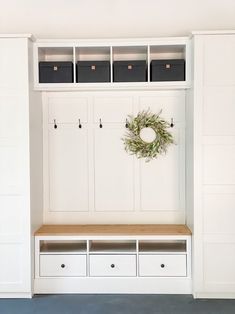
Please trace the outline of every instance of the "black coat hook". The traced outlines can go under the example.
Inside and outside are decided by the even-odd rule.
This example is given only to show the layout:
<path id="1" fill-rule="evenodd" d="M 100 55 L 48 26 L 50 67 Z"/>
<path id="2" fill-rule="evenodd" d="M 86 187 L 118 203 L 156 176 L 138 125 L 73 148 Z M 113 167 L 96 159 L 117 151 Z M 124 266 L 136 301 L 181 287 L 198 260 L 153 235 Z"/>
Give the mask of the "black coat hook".
<path id="1" fill-rule="evenodd" d="M 129 126 L 128 120 L 126 119 L 125 127 L 128 128 Z"/>
<path id="2" fill-rule="evenodd" d="M 170 127 L 173 128 L 174 126 L 174 121 L 172 117 L 171 120 Z"/>
<path id="3" fill-rule="evenodd" d="M 102 128 L 103 127 L 102 123 L 102 120 L 100 118 L 99 121 L 99 127 Z"/>
<path id="4" fill-rule="evenodd" d="M 54 129 L 57 129 L 56 119 L 54 119 Z"/>
<path id="5" fill-rule="evenodd" d="M 80 119 L 79 120 L 79 127 L 81 130 L 82 126 Z"/>

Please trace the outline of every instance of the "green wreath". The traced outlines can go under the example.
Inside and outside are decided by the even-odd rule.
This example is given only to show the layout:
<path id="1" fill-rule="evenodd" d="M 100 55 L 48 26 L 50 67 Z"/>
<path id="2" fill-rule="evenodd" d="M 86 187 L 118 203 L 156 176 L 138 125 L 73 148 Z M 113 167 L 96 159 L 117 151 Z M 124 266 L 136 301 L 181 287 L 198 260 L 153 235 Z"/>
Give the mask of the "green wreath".
<path id="1" fill-rule="evenodd" d="M 135 154 L 139 158 L 145 158 L 147 162 L 157 157 L 161 154 L 166 153 L 169 145 L 174 143 L 173 136 L 168 130 L 172 125 L 160 117 L 161 111 L 157 114 L 153 114 L 148 110 L 139 112 L 136 117 L 130 116 L 127 122 L 128 131 L 123 139 L 126 152 L 132 155 Z M 150 134 L 150 138 L 146 139 L 146 134 L 148 138 Z"/>

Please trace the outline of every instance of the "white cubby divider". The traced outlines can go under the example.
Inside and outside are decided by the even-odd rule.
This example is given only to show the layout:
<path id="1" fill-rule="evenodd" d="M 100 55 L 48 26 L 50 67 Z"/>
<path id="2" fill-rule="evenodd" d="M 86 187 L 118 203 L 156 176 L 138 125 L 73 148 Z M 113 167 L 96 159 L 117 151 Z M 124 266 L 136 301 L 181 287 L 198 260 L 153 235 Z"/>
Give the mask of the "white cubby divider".
<path id="1" fill-rule="evenodd" d="M 111 45 L 110 50 L 110 82 L 113 83 L 113 68 L 112 66 L 113 62 L 113 48 Z"/>
<path id="2" fill-rule="evenodd" d="M 73 82 L 75 83 L 77 79 L 76 66 L 76 49 L 77 48 L 73 47 Z"/>
<path id="3" fill-rule="evenodd" d="M 190 47 L 190 39 L 186 37 L 171 37 L 167 38 L 126 39 L 98 40 L 39 40 L 34 43 L 34 72 L 35 90 L 79 90 L 134 89 L 185 89 L 190 87 L 190 70 L 191 66 Z M 185 73 L 185 81 L 150 82 L 150 67 L 151 61 L 157 59 L 184 59 L 186 68 Z M 39 83 L 39 76 L 38 63 L 41 61 L 73 61 L 74 78 L 73 83 Z M 77 61 L 110 61 L 110 82 L 104 83 L 76 83 L 76 65 Z M 113 82 L 113 61 L 123 61 L 126 60 L 146 60 L 147 66 L 147 82 L 120 82 L 122 83 Z"/>

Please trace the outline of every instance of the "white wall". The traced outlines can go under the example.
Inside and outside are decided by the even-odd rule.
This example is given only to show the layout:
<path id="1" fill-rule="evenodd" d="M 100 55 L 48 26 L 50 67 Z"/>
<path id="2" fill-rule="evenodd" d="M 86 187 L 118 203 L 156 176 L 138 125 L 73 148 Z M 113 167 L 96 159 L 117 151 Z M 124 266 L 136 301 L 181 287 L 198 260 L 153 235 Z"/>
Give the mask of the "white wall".
<path id="1" fill-rule="evenodd" d="M 123 37 L 147 37 L 188 35 L 192 30 L 231 29 L 235 28 L 235 0 L 120 0 L 20 0 L 0 0 L 0 33 L 32 33 L 39 38 L 70 38 Z"/>

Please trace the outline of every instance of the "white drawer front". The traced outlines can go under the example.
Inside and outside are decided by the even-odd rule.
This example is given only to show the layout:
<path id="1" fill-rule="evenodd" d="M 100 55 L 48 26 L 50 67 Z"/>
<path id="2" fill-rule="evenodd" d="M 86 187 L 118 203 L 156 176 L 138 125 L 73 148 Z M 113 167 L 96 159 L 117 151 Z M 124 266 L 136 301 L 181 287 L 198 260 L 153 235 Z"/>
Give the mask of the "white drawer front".
<path id="1" fill-rule="evenodd" d="M 55 276 L 86 276 L 86 255 L 40 255 L 40 276 L 50 277 L 50 276 L 54 277 Z"/>
<path id="2" fill-rule="evenodd" d="M 136 276 L 136 255 L 91 255 L 90 258 L 90 276 Z"/>
<path id="3" fill-rule="evenodd" d="M 186 268 L 186 255 L 140 255 L 139 258 L 139 276 L 173 276 L 186 276 L 187 273 Z"/>

